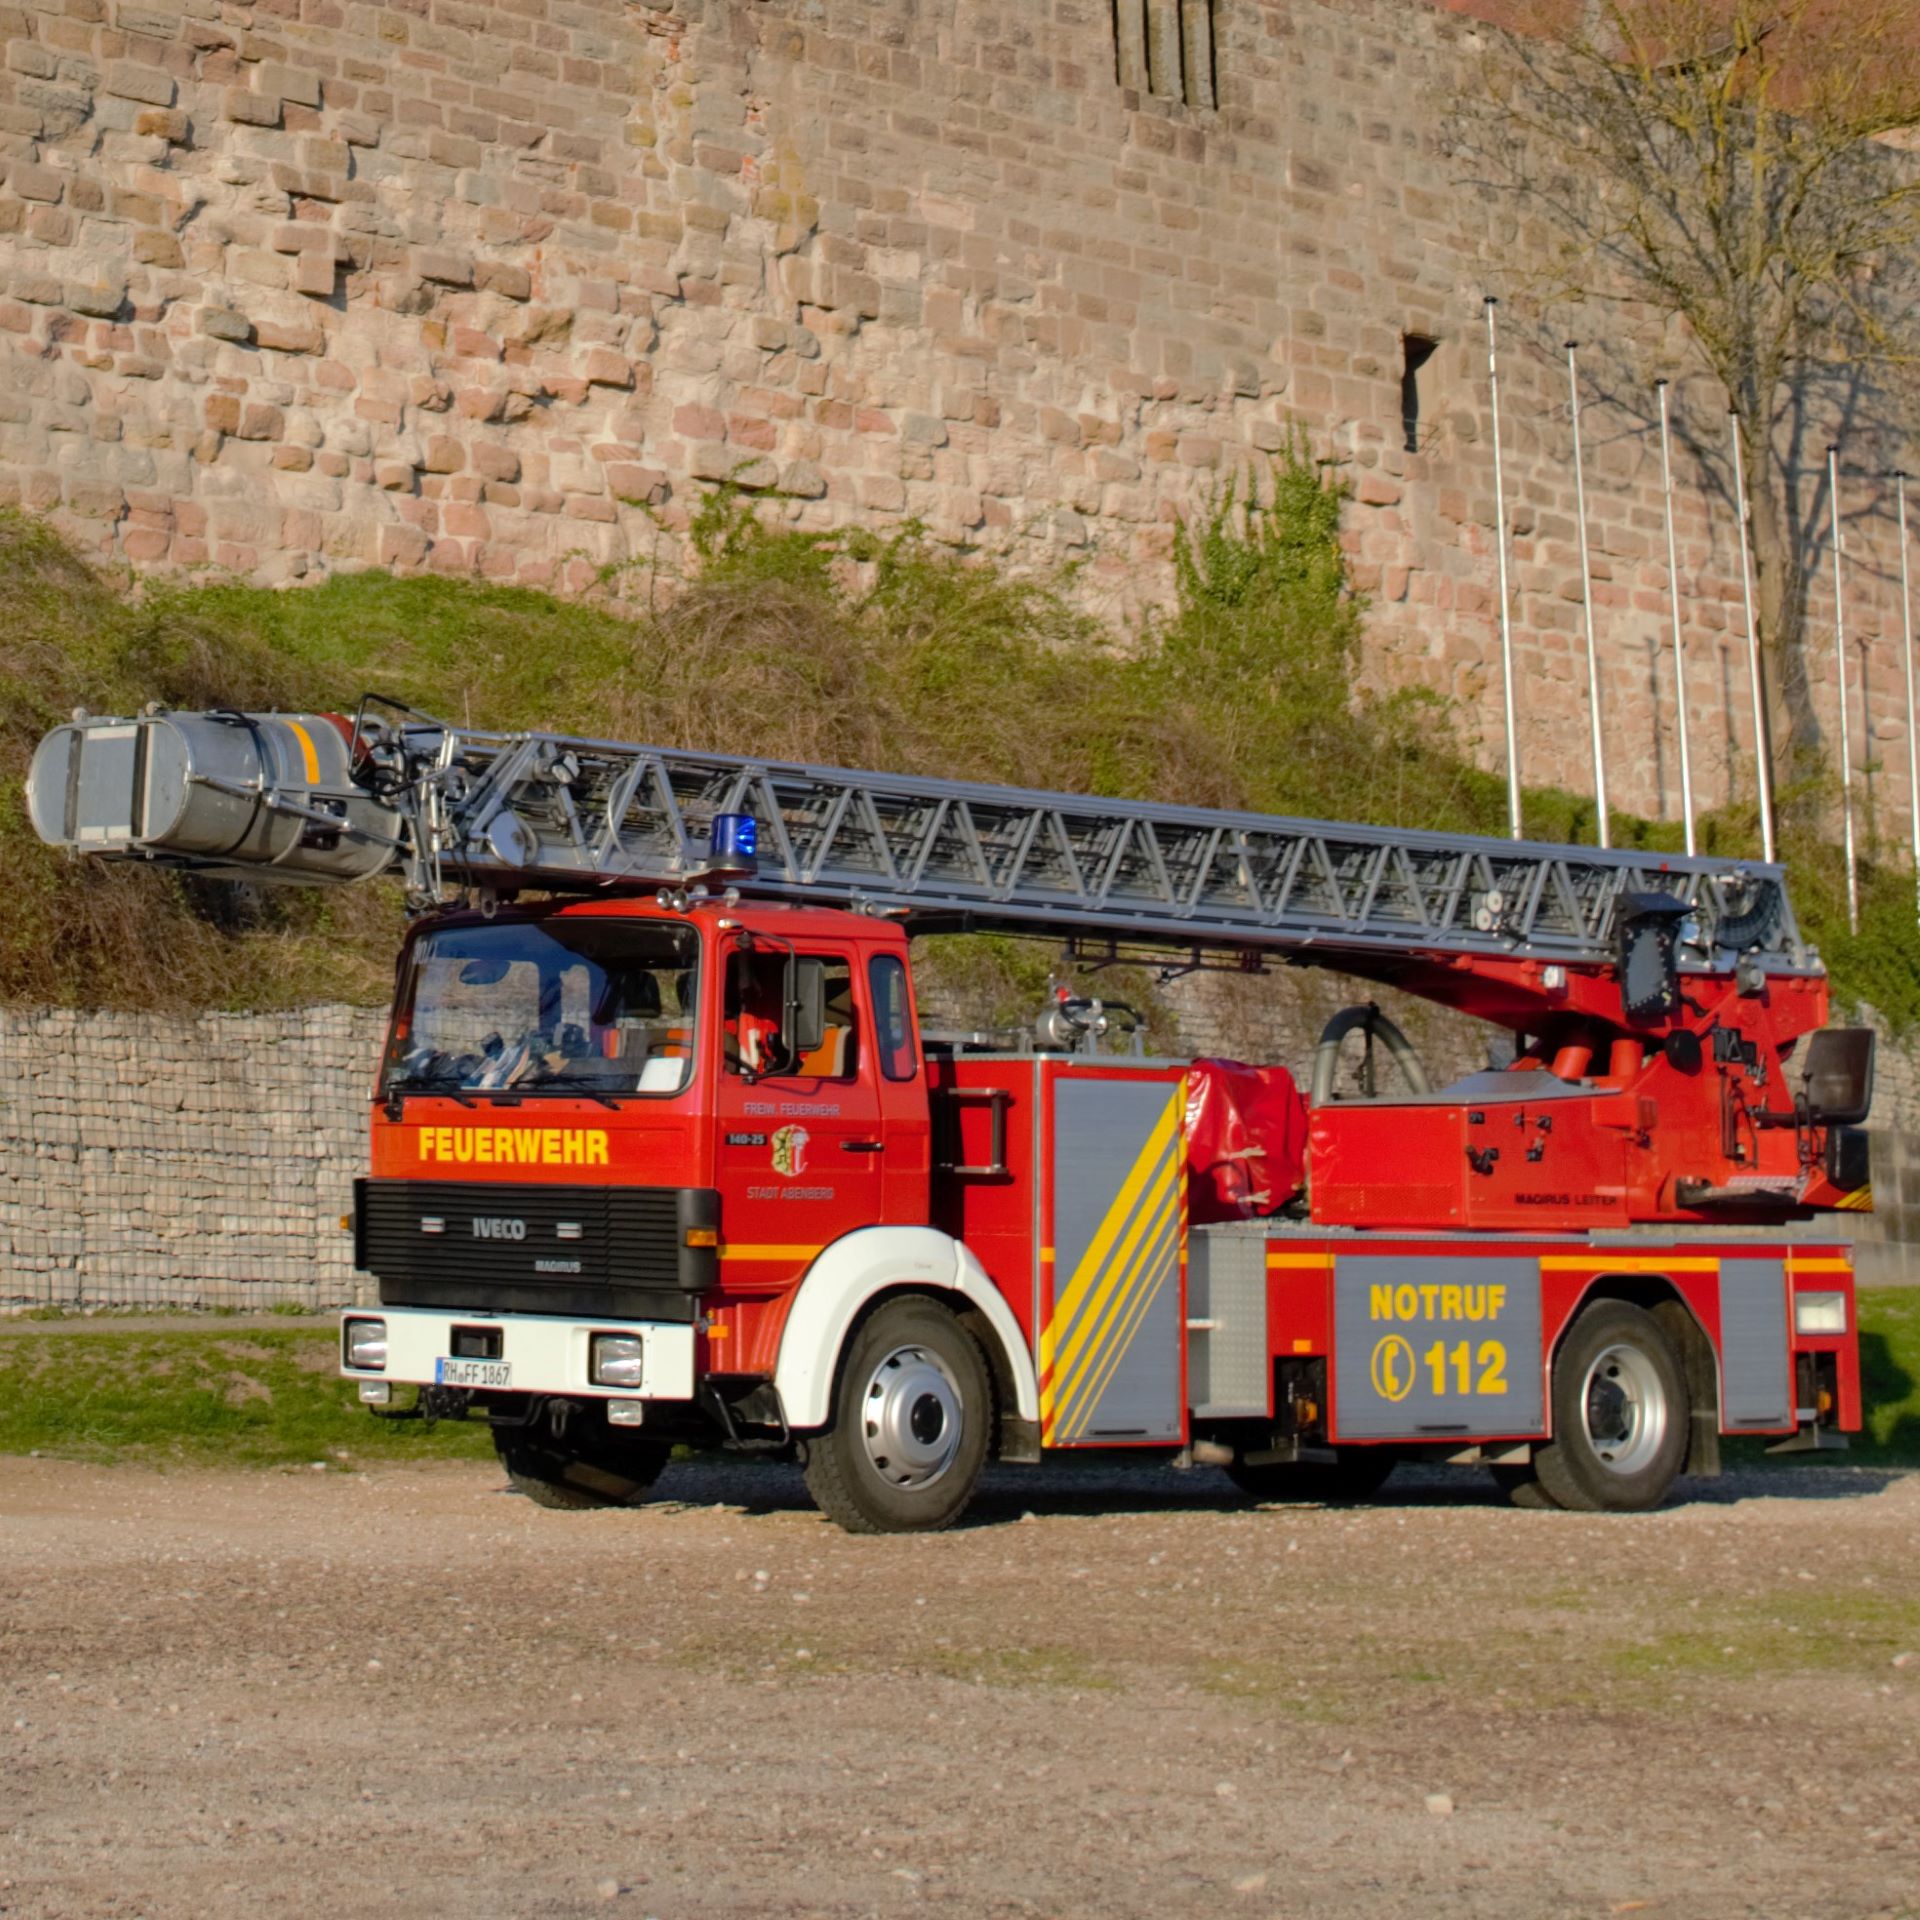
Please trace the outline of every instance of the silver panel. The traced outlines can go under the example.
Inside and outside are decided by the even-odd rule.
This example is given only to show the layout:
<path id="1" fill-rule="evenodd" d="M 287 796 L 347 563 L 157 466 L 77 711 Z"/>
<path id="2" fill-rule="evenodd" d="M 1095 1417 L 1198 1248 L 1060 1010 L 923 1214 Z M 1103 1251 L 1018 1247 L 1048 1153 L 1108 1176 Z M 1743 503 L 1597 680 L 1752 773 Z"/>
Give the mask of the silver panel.
<path id="1" fill-rule="evenodd" d="M 1409 1257 L 1339 1253 L 1335 1266 L 1336 1431 L 1339 1438 L 1450 1439 L 1539 1433 L 1545 1428 L 1539 1259 L 1523 1256 Z"/>
<path id="2" fill-rule="evenodd" d="M 1270 1359 L 1265 1236 L 1213 1233 L 1202 1227 L 1194 1232 L 1189 1241 L 1188 1334 L 1189 1395 L 1196 1417 L 1264 1417 L 1270 1410 Z"/>
<path id="3" fill-rule="evenodd" d="M 1789 1303 L 1785 1264 L 1779 1259 L 1725 1259 L 1720 1269 L 1722 1421 L 1723 1428 L 1784 1428 L 1794 1423 L 1790 1358 Z"/>
<path id="4" fill-rule="evenodd" d="M 1043 1439 L 1054 1445 L 1182 1439 L 1185 1425 L 1181 1388 L 1183 1301 L 1179 1279 L 1184 1171 L 1181 1083 L 1062 1075 L 1053 1081 L 1054 1300 L 1045 1343 L 1047 1382 L 1043 1387 Z M 1135 1173 L 1146 1176 L 1129 1191 Z"/>

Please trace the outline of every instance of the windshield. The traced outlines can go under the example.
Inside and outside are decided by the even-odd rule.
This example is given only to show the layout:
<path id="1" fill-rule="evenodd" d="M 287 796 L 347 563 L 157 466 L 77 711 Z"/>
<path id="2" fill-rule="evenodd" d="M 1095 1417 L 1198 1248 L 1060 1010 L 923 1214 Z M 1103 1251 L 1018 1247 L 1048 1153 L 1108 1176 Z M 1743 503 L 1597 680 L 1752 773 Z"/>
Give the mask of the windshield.
<path id="1" fill-rule="evenodd" d="M 692 1067 L 698 940 L 691 927 L 625 919 L 582 919 L 534 923 L 505 921 L 441 929 L 423 936 L 414 948 L 382 1070 L 383 1092 L 570 1093 L 590 1096 L 675 1094 L 688 1083 Z"/>

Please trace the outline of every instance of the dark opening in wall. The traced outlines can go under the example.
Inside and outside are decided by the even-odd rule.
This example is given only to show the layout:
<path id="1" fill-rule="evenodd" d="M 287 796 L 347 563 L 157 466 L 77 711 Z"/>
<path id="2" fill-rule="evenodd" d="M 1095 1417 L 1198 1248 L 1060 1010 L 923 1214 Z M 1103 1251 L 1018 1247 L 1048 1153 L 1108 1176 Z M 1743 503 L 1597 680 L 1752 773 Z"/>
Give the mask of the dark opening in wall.
<path id="1" fill-rule="evenodd" d="M 1407 451 L 1418 452 L 1421 447 L 1420 432 L 1421 406 L 1420 373 L 1438 349 L 1438 341 L 1424 335 L 1408 334 L 1403 336 L 1403 367 L 1401 385 L 1404 443 Z"/>
<path id="2" fill-rule="evenodd" d="M 1215 13 L 1225 0 L 1112 0 L 1117 80 L 1124 87 L 1200 109 L 1216 105 Z"/>

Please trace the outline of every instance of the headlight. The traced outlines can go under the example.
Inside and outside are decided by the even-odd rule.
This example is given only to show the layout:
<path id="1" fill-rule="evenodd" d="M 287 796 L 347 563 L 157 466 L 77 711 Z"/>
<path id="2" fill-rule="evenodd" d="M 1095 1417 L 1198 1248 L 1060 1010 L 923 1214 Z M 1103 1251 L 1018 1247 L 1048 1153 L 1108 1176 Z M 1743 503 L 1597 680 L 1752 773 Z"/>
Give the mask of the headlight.
<path id="1" fill-rule="evenodd" d="M 589 1376 L 592 1383 L 627 1389 L 637 1389 L 643 1384 L 643 1341 L 639 1335 L 613 1334 L 595 1334 L 591 1339 Z"/>
<path id="2" fill-rule="evenodd" d="M 1838 1292 L 1800 1292 L 1795 1295 L 1795 1331 L 1802 1335 L 1844 1335 L 1847 1331 L 1846 1296 Z"/>
<path id="3" fill-rule="evenodd" d="M 345 1323 L 344 1344 L 346 1364 L 351 1368 L 378 1371 L 385 1370 L 388 1354 L 387 1323 L 381 1318 L 352 1318 Z"/>

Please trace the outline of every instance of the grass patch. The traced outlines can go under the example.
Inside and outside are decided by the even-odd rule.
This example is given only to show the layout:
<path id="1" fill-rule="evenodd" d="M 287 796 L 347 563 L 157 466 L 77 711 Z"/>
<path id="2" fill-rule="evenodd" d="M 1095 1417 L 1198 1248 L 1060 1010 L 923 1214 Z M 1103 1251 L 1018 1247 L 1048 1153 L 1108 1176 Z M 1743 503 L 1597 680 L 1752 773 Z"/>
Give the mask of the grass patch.
<path id="1" fill-rule="evenodd" d="M 1102 627 L 1076 604 L 1071 574 L 1017 578 L 989 559 L 939 546 L 912 525 L 892 535 L 798 532 L 737 491 L 713 491 L 694 517 L 687 579 L 651 582 L 649 603 L 565 602 L 535 591 L 365 572 L 293 591 L 129 581 L 100 574 L 40 521 L 0 510 L 0 855 L 9 875 L 8 913 L 0 919 L 0 1002 L 199 1010 L 384 1000 L 401 917 L 395 885 L 336 892 L 239 888 L 127 867 L 65 863 L 37 841 L 26 818 L 22 781 L 34 742 L 76 706 L 127 714 L 145 705 L 351 708 L 370 686 L 450 718 L 498 728 L 530 726 L 855 766 L 1432 829 L 1505 833 L 1504 783 L 1469 763 L 1450 706 L 1422 693 L 1370 694 L 1358 688 L 1367 605 L 1352 589 L 1339 533 L 1345 494 L 1298 439 L 1254 481 L 1228 486 L 1175 535 L 1176 606 L 1129 634 Z M 1827 955 L 1841 1004 L 1869 1003 L 1897 1029 L 1920 1023 L 1920 957 L 1911 938 L 1911 880 L 1867 843 L 1861 935 L 1847 935 L 1840 863 L 1821 839 L 1833 795 L 1812 776 L 1786 790 L 1782 822 L 1803 927 Z M 970 1017 L 995 1026 L 1032 1017 L 1036 967 L 1002 943 L 932 955 Z M 1524 800 L 1527 831 L 1549 841 L 1592 841 L 1592 803 L 1564 790 L 1531 789 Z M 1758 840 L 1752 811 L 1733 808 L 1697 822 L 1703 852 L 1751 854 Z M 1615 845 L 1677 850 L 1680 826 L 1614 815 Z M 1144 982 L 1106 980 L 1108 993 L 1143 998 Z"/>
<path id="2" fill-rule="evenodd" d="M 1840 1671 L 1868 1672 L 1884 1668 L 1892 1657 L 1920 1645 L 1920 1598 L 1844 1590 L 1818 1593 L 1782 1592 L 1757 1601 L 1716 1603 L 1713 1623 L 1660 1633 L 1640 1642 L 1611 1650 L 1605 1658 L 1610 1669 L 1625 1680 L 1668 1681 L 1684 1677 L 1750 1679 Z"/>
<path id="3" fill-rule="evenodd" d="M 974 1685 L 1021 1690 L 1039 1687 L 1083 1692 L 1116 1690 L 1115 1678 L 1074 1649 L 1055 1646 L 990 1648 L 967 1651 L 940 1647 L 914 1656 L 912 1665 L 921 1670 Z"/>
<path id="4" fill-rule="evenodd" d="M 381 1421 L 359 1406 L 352 1385 L 335 1374 L 336 1334 L 330 1323 L 300 1328 L 211 1327 L 158 1331 L 55 1330 L 0 1335 L 0 1453 L 40 1453 L 95 1462 L 263 1467 L 328 1463 L 492 1457 L 485 1425 Z"/>
<path id="5" fill-rule="evenodd" d="M 1920 1288 L 1882 1288 L 1860 1288 L 1857 1303 L 1862 1370 L 1864 1431 L 1853 1439 L 1852 1457 L 1863 1464 L 1920 1464 Z"/>

